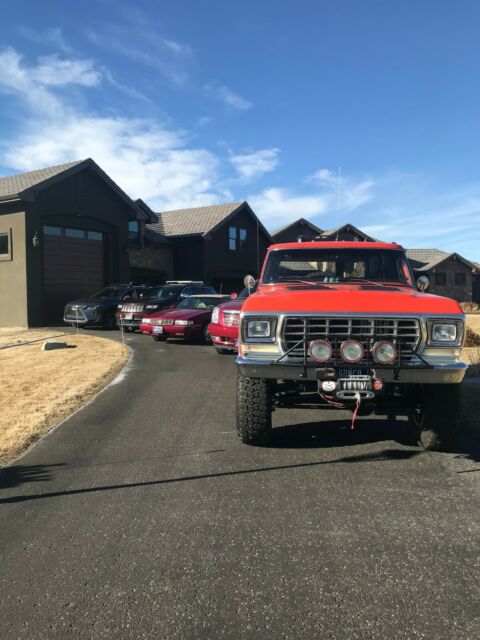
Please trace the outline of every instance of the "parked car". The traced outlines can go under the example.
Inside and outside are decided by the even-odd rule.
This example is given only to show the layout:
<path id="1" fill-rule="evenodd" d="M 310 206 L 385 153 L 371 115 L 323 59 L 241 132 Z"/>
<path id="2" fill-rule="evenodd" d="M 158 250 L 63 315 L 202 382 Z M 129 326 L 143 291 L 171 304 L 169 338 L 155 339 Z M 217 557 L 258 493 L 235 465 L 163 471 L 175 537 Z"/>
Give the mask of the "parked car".
<path id="1" fill-rule="evenodd" d="M 135 300 L 123 302 L 118 305 L 118 310 L 116 316 L 118 325 L 121 325 L 129 331 L 134 331 L 139 328 L 143 318 L 160 310 L 174 308 L 180 300 L 190 295 L 207 294 L 216 294 L 215 289 L 211 285 L 206 285 L 200 281 L 169 281 L 164 285 L 152 288 L 149 291 L 141 300 Z"/>
<path id="2" fill-rule="evenodd" d="M 170 337 L 200 340 L 206 343 L 209 342 L 208 325 L 210 321 L 212 312 L 215 306 L 229 299 L 228 295 L 212 294 L 196 295 L 187 297 L 180 301 L 175 308 L 152 314 L 143 319 L 141 326 L 142 332 L 151 332 L 154 340 L 159 341 L 165 340 Z M 144 327 L 151 327 L 150 331 Z"/>
<path id="3" fill-rule="evenodd" d="M 251 290 L 244 288 L 237 297 L 226 302 L 213 309 L 211 321 L 208 328 L 212 343 L 218 353 L 223 355 L 233 353 L 237 351 L 238 343 L 238 330 L 240 314 L 241 309 L 246 298 L 257 290 L 257 282 Z"/>
<path id="4" fill-rule="evenodd" d="M 149 287 L 144 285 L 112 284 L 106 287 L 86 298 L 79 299 L 68 302 L 64 309 L 64 322 L 75 325 L 86 326 L 101 326 L 107 329 L 112 329 L 116 327 L 116 312 L 118 305 L 127 300 L 139 300 L 149 291 Z"/>

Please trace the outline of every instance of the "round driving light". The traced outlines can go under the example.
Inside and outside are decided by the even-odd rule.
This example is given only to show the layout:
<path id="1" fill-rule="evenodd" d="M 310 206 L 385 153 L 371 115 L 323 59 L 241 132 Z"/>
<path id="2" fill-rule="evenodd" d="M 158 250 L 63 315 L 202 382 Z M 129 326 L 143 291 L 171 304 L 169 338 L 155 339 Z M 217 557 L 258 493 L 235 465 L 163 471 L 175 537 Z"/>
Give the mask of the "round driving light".
<path id="1" fill-rule="evenodd" d="M 363 344 L 356 340 L 346 340 L 341 344 L 340 349 L 340 354 L 343 360 L 349 363 L 355 363 L 360 361 L 364 356 L 364 349 Z"/>
<path id="2" fill-rule="evenodd" d="M 391 364 L 395 359 L 397 354 L 396 349 L 394 344 L 388 341 L 382 340 L 377 342 L 373 345 L 372 352 L 372 356 L 376 363 L 381 364 Z"/>
<path id="3" fill-rule="evenodd" d="M 318 362 L 322 363 L 328 361 L 332 356 L 332 347 L 330 343 L 326 340 L 321 339 L 312 341 L 309 346 L 309 354 L 311 358 Z"/>
<path id="4" fill-rule="evenodd" d="M 322 390 L 328 392 L 332 392 L 335 390 L 336 386 L 336 382 L 331 380 L 321 381 L 321 386 Z"/>

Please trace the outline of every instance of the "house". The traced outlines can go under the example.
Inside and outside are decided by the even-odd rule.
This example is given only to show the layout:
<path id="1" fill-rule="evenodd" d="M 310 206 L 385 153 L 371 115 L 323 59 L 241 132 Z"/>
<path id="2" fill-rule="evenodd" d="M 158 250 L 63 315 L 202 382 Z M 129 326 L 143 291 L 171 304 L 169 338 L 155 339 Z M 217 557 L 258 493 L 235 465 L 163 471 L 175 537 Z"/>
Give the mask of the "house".
<path id="1" fill-rule="evenodd" d="M 272 234 L 272 238 L 275 243 L 320 240 L 330 241 L 334 240 L 343 241 L 374 241 L 375 239 L 349 223 L 334 229 L 328 230 L 323 230 L 304 218 L 301 218 L 288 225 L 279 229 Z"/>
<path id="2" fill-rule="evenodd" d="M 272 235 L 272 240 L 275 244 L 302 241 L 311 241 L 316 239 L 322 232 L 322 230 L 304 218 L 301 218 L 275 231 Z"/>
<path id="3" fill-rule="evenodd" d="M 219 291 L 226 292 L 238 291 L 243 285 L 243 277 L 248 274 L 258 277 L 267 247 L 271 244 L 271 237 L 246 201 L 168 211 L 157 213 L 157 222 L 145 223 L 145 232 L 152 242 L 159 242 L 161 237 L 166 239 L 173 244 L 173 273 L 176 280 L 202 280 L 211 284 Z"/>
<path id="4" fill-rule="evenodd" d="M 62 322 L 64 304 L 69 300 L 87 295 L 109 283 L 128 282 L 130 277 L 128 249 L 130 224 L 132 230 L 145 216 L 128 196 L 91 158 L 7 177 L 0 179 L 0 326 L 31 326 Z"/>
<path id="5" fill-rule="evenodd" d="M 478 272 L 475 264 L 467 260 L 457 253 L 449 253 L 436 249 L 406 249 L 407 256 L 416 276 L 425 275 L 430 279 L 429 293 L 446 296 L 455 299 L 460 302 L 472 301 L 474 275 Z"/>

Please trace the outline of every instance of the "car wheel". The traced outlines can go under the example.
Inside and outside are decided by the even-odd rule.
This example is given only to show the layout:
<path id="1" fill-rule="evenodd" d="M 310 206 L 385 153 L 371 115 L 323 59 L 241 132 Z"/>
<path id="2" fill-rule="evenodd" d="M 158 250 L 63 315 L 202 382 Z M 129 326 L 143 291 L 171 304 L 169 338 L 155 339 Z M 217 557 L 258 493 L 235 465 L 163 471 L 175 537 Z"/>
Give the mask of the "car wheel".
<path id="1" fill-rule="evenodd" d="M 237 382 L 236 421 L 237 431 L 240 438 L 244 443 L 252 445 L 261 446 L 267 445 L 271 439 L 272 427 L 272 396 L 270 382 L 264 379 L 258 379 L 246 377 L 238 375 Z"/>
<path id="2" fill-rule="evenodd" d="M 413 435 L 419 446 L 427 450 L 448 450 L 454 445 L 458 431 L 460 403 L 460 385 L 454 384 L 438 384 L 430 385 L 426 384 L 419 387 L 413 396 L 409 416 L 409 421 L 412 429 Z"/>
<path id="3" fill-rule="evenodd" d="M 203 344 L 210 344 L 212 343 L 210 335 L 208 331 L 208 325 L 205 325 L 202 332 L 202 340 Z"/>
<path id="4" fill-rule="evenodd" d="M 154 334 L 156 335 L 152 335 L 153 340 L 157 342 L 163 342 L 167 340 L 167 337 L 164 335 L 158 334 Z"/>
<path id="5" fill-rule="evenodd" d="M 136 328 L 128 326 L 130 327 L 125 327 L 125 330 L 128 332 L 132 333 L 136 330 L 134 329 Z"/>
<path id="6" fill-rule="evenodd" d="M 113 330 L 117 328 L 117 324 L 115 314 L 113 314 L 105 313 L 103 317 L 103 321 L 102 325 L 104 330 Z"/>
<path id="7" fill-rule="evenodd" d="M 219 355 L 228 355 L 232 353 L 231 350 L 219 347 L 215 347 L 216 351 Z"/>

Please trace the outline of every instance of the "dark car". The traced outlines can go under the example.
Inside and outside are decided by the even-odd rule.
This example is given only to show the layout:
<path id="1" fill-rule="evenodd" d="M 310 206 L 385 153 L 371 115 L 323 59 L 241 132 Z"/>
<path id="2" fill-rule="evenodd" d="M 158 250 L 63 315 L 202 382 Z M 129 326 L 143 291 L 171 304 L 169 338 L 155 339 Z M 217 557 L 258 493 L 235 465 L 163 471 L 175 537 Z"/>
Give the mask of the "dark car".
<path id="1" fill-rule="evenodd" d="M 169 281 L 164 285 L 150 289 L 146 295 L 139 300 L 131 300 L 123 302 L 118 305 L 118 310 L 116 316 L 118 325 L 121 325 L 129 331 L 133 331 L 139 329 L 143 318 L 162 310 L 175 307 L 179 301 L 188 296 L 193 295 L 215 294 L 216 292 L 212 286 L 206 285 L 202 282 L 184 281 Z"/>
<path id="2" fill-rule="evenodd" d="M 141 285 L 115 284 L 106 287 L 86 298 L 74 300 L 70 302 L 65 306 L 64 313 L 64 322 L 75 325 L 84 326 L 101 326 L 107 329 L 112 329 L 116 327 L 116 312 L 119 304 L 127 300 L 139 300 L 151 289 L 147 285 Z"/>

